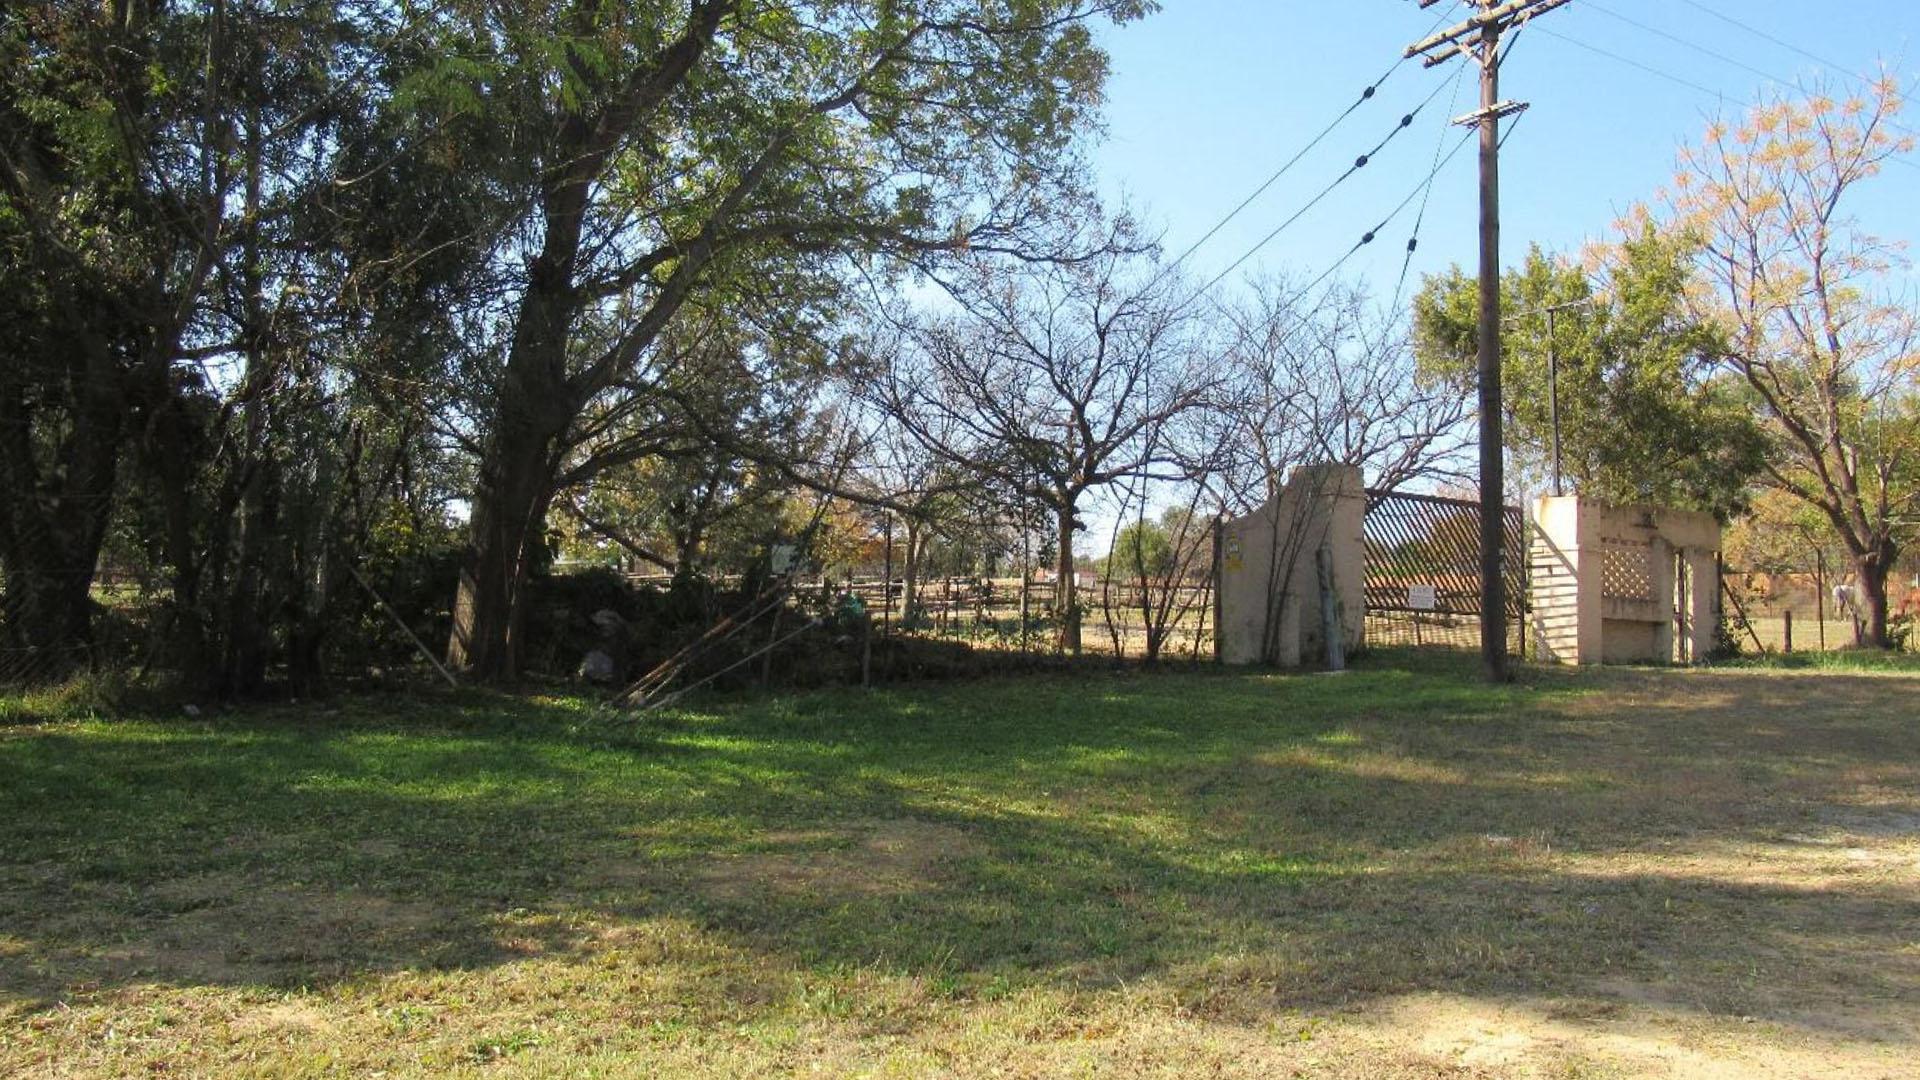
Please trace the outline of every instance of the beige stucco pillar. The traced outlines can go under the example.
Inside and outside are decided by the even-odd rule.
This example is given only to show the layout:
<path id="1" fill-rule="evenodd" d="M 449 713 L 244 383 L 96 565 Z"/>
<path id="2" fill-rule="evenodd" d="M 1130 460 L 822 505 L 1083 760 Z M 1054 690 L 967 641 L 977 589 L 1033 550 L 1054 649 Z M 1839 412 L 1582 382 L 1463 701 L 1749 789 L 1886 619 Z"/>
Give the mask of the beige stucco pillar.
<path id="1" fill-rule="evenodd" d="M 1324 546 L 1331 556 L 1333 591 L 1338 601 L 1341 628 L 1349 651 L 1361 646 L 1364 623 L 1364 531 L 1365 493 L 1360 470 L 1351 466 L 1327 465 L 1297 468 L 1277 496 L 1252 514 L 1222 523 L 1218 566 L 1220 658 L 1227 663 L 1293 666 L 1325 656 L 1319 572 L 1315 564 L 1315 552 Z"/>
<path id="2" fill-rule="evenodd" d="M 1567 664 L 1698 661 L 1711 654 L 1716 631 L 1717 560 L 1721 527 L 1709 514 L 1655 507 L 1617 507 L 1572 496 L 1539 498 L 1534 502 L 1530 590 L 1536 639 L 1542 659 Z"/>
<path id="3" fill-rule="evenodd" d="M 1530 599 L 1536 644 L 1542 661 L 1567 664 L 1598 663 L 1601 656 L 1601 558 L 1596 537 L 1583 537 L 1583 528 L 1592 531 L 1591 522 L 1583 521 L 1578 498 L 1571 496 L 1536 498 L 1531 522 Z"/>

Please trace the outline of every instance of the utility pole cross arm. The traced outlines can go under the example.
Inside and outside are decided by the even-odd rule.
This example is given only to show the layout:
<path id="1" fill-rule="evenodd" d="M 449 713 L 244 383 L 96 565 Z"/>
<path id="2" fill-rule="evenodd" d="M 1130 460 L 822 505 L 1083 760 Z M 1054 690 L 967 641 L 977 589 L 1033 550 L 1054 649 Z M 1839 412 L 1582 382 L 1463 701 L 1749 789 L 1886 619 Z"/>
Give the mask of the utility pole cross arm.
<path id="1" fill-rule="evenodd" d="M 1564 5 L 1571 0 L 1511 0 L 1498 6 L 1487 4 L 1481 12 L 1456 25 L 1440 31 L 1425 39 L 1407 47 L 1403 54 L 1407 58 L 1422 54 L 1444 45 L 1450 45 L 1478 31 L 1482 31 L 1491 26 L 1503 31 L 1526 20 Z"/>

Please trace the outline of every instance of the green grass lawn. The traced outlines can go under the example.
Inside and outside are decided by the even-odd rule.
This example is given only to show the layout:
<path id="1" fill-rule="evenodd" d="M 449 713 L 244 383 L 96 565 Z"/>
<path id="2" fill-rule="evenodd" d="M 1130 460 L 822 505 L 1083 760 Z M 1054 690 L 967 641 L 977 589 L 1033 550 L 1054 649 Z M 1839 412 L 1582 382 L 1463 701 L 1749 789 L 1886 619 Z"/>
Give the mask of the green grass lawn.
<path id="1" fill-rule="evenodd" d="M 149 1074 L 958 1075 L 1647 1075 L 1910 1075 L 1920 1043 L 1920 681 L 1915 670 L 1528 671 L 1518 686 L 1486 689 L 1460 661 L 1387 655 L 1348 675 L 1132 674 L 1038 677 L 946 686 L 691 702 L 685 712 L 616 720 L 573 700 L 427 693 L 264 708 L 231 715 L 18 722 L 0 728 L 0 1075 Z"/>

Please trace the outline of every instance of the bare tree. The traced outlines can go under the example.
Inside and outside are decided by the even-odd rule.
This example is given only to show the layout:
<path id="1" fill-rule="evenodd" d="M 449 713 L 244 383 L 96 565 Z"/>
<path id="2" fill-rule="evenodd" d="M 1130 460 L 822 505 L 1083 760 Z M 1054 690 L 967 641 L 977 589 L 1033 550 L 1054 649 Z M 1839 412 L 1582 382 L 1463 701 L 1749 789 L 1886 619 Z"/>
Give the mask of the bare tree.
<path id="1" fill-rule="evenodd" d="M 1220 441 L 1231 450 L 1221 463 L 1218 481 L 1225 507 L 1245 514 L 1277 500 L 1292 470 L 1299 465 L 1333 463 L 1358 466 L 1371 489 L 1390 491 L 1410 483 L 1456 476 L 1454 463 L 1468 436 L 1469 399 L 1454 383 L 1420 372 L 1401 315 L 1374 309 L 1363 290 L 1335 283 L 1324 289 L 1296 286 L 1282 278 L 1256 281 L 1246 297 L 1220 306 L 1227 329 L 1227 391 L 1220 396 Z M 1316 479 L 1290 507 L 1293 520 L 1275 529 L 1265 564 L 1269 572 L 1261 656 L 1278 654 L 1284 607 L 1297 588 L 1292 575 L 1301 553 L 1321 543 L 1304 528 L 1324 495 Z"/>
<path id="2" fill-rule="evenodd" d="M 978 499 L 979 479 L 945 459 L 928 453 L 920 438 L 926 436 L 944 440 L 951 428 L 938 414 L 908 417 L 870 402 L 861 423 L 865 430 L 859 472 L 863 487 L 870 489 L 870 501 L 898 519 L 900 526 L 902 594 L 902 618 L 910 623 L 920 615 L 919 591 L 925 556 L 942 522 Z"/>
<path id="3" fill-rule="evenodd" d="M 1226 466 L 1224 481 L 1231 500 L 1250 510 L 1275 495 L 1292 466 L 1315 461 L 1361 466 L 1372 489 L 1389 491 L 1419 480 L 1456 477 L 1455 461 L 1468 436 L 1469 399 L 1451 383 L 1419 372 L 1404 322 L 1397 313 L 1375 312 L 1363 290 L 1337 284 L 1317 292 L 1296 288 L 1283 279 L 1256 282 L 1249 297 L 1221 307 L 1231 336 L 1227 356 L 1232 390 L 1221 403 L 1229 418 L 1228 440 L 1242 449 Z"/>
<path id="4" fill-rule="evenodd" d="M 1124 229 L 1117 229 L 1100 253 L 1074 264 L 1027 265 L 1012 271 L 980 261 L 966 287 L 952 289 L 961 312 L 922 320 L 909 334 L 910 346 L 884 376 L 884 393 L 893 412 L 927 450 L 997 486 L 1046 506 L 1055 519 L 1057 540 L 1055 600 L 1061 650 L 1079 651 L 1081 613 L 1075 591 L 1075 534 L 1083 495 L 1125 479 L 1147 476 L 1169 463 L 1160 434 L 1167 423 L 1204 403 L 1212 382 L 1193 347 L 1192 326 L 1173 280 L 1126 250 Z"/>

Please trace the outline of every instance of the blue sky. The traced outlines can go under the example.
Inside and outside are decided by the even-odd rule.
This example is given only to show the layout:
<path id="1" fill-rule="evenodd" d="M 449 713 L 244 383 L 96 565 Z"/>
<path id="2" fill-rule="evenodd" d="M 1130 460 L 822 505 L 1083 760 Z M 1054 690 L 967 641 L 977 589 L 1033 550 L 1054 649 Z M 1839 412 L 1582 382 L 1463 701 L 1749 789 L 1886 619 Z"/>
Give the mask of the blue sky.
<path id="1" fill-rule="evenodd" d="M 1718 11 L 1859 75 L 1886 68 L 1900 75 L 1915 97 L 1902 119 L 1920 130 L 1920 0 L 1573 0 L 1523 32 L 1503 72 L 1503 96 L 1531 103 L 1502 158 L 1504 259 L 1511 264 L 1532 241 L 1563 252 L 1606 234 L 1621 211 L 1652 193 L 1672 175 L 1675 150 L 1698 135 L 1716 110 L 1732 115 L 1769 86 L 1758 70 L 1788 81 L 1827 74 L 1838 87 L 1854 85 L 1828 67 L 1713 16 Z M 1105 191 L 1163 229 L 1169 254 L 1183 251 L 1328 123 L 1443 14 L 1450 23 L 1465 13 L 1456 0 L 1422 11 L 1410 0 L 1166 0 L 1164 11 L 1104 35 L 1113 60 L 1105 139 L 1093 155 Z M 1246 270 L 1319 274 L 1413 190 L 1431 165 L 1447 119 L 1473 109 L 1478 88 L 1468 73 L 1449 112 L 1451 84 L 1461 64 L 1430 71 L 1409 60 L 1384 83 L 1378 95 L 1188 261 L 1200 281 L 1225 268 L 1341 172 L 1438 84 L 1449 85 L 1379 157 L 1246 264 Z M 1435 186 L 1406 289 L 1415 289 L 1420 273 L 1475 259 L 1475 169 L 1471 145 L 1454 158 Z M 1910 167 L 1890 166 L 1854 208 L 1865 226 L 1887 238 L 1919 242 L 1920 153 Z M 1382 300 L 1395 289 L 1418 201 L 1343 269 L 1344 276 L 1366 278 Z M 1619 55 L 1714 92 L 1692 89 L 1576 44 Z M 1625 22 L 1618 15 L 1723 54 L 1731 63 Z"/>

